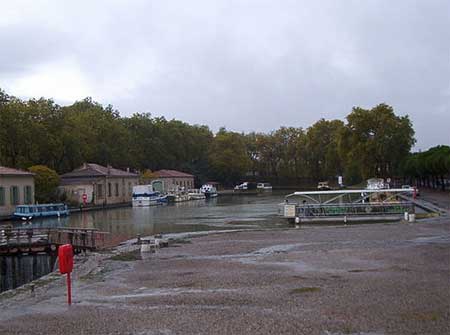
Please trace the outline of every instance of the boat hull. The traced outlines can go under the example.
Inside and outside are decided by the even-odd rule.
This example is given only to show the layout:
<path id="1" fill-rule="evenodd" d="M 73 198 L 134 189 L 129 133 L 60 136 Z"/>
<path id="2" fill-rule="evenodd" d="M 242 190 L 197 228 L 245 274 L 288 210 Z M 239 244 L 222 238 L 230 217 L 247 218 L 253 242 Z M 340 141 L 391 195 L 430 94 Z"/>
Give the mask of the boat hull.
<path id="1" fill-rule="evenodd" d="M 34 219 L 39 218 L 54 217 L 58 217 L 65 216 L 69 215 L 69 211 L 66 205 L 62 204 L 42 204 L 40 205 L 21 205 L 16 207 L 16 210 L 13 215 L 13 219 L 21 220 L 25 221 Z"/>
<path id="2" fill-rule="evenodd" d="M 162 205 L 167 202 L 166 198 L 164 197 L 152 198 L 148 198 L 142 197 L 144 198 L 139 198 L 133 199 L 132 203 L 133 207 L 146 207 Z"/>
<path id="3" fill-rule="evenodd" d="M 204 194 L 207 200 L 208 199 L 214 198 L 218 196 L 218 193 L 210 192 L 205 192 Z"/>

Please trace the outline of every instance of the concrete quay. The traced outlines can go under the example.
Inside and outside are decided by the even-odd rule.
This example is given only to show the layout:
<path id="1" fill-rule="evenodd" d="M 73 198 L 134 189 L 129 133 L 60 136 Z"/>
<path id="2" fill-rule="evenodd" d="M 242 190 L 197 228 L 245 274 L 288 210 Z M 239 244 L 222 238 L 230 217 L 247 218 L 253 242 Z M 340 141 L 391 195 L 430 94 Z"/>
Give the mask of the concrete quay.
<path id="1" fill-rule="evenodd" d="M 52 274 L 34 283 L 32 291 L 29 285 L 0 295 L 0 334 L 342 334 L 449 334 L 450 292 L 449 288 L 450 268 L 450 219 L 444 215 L 412 224 L 399 223 L 338 226 L 317 226 L 294 229 L 238 232 L 215 234 L 193 238 L 160 250 L 156 253 L 143 255 L 121 246 L 121 253 L 99 253 L 78 259 L 74 277 L 73 306 L 66 307 L 64 278 L 57 274 Z"/>

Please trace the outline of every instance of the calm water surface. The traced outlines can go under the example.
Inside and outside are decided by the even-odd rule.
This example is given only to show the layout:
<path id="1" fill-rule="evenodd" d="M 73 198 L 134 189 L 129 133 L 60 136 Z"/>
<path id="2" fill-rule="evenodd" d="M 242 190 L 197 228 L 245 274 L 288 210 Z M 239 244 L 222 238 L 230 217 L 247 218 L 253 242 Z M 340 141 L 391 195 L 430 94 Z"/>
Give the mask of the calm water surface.
<path id="1" fill-rule="evenodd" d="M 161 233 L 169 233 L 226 229 L 268 227 L 287 224 L 277 216 L 278 204 L 282 202 L 287 192 L 276 192 L 254 196 L 222 196 L 209 200 L 200 200 L 161 206 L 157 206 L 142 208 L 135 208 L 131 207 L 76 213 L 64 218 L 53 218 L 42 220 L 37 220 L 32 223 L 32 227 L 73 227 L 94 228 L 109 232 L 115 240 L 124 240 L 134 237 L 139 233 L 143 236 Z"/>

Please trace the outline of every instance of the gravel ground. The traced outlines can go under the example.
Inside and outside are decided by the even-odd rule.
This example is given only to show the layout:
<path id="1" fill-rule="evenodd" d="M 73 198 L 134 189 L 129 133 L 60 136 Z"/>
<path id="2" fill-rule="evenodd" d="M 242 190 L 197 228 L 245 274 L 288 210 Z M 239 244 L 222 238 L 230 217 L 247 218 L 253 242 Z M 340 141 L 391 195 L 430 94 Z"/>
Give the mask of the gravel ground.
<path id="1" fill-rule="evenodd" d="M 330 335 L 347 334 L 450 334 L 450 218 L 441 217 L 410 224 L 399 223 L 338 226 L 314 226 L 297 229 L 240 232 L 216 234 L 195 238 L 188 243 L 181 243 L 141 258 L 139 253 L 127 253 L 111 258 L 111 254 L 98 254 L 78 259 L 74 282 L 74 303 L 69 309 L 65 303 L 64 279 L 55 274 L 36 282 L 32 293 L 29 285 L 13 293 L 0 295 L 0 334 L 326 334 Z"/>

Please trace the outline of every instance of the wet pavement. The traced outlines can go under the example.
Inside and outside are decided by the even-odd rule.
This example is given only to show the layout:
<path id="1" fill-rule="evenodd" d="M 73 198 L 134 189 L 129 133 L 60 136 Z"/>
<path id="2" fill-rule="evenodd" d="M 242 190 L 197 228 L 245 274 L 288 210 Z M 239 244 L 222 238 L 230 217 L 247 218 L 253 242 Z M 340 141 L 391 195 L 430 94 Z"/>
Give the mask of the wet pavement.
<path id="1" fill-rule="evenodd" d="M 280 229 L 218 233 L 188 239 L 152 254 L 132 253 L 132 246 L 122 246 L 122 255 L 96 254 L 78 260 L 74 278 L 74 303 L 69 309 L 65 303 L 64 279 L 56 275 L 45 279 L 31 292 L 28 286 L 10 296 L 0 296 L 0 334 L 334 334 L 449 334 L 450 292 L 449 288 L 450 268 L 450 221 L 448 216 L 424 220 L 413 224 L 399 223 L 304 227 L 300 229 Z"/>

